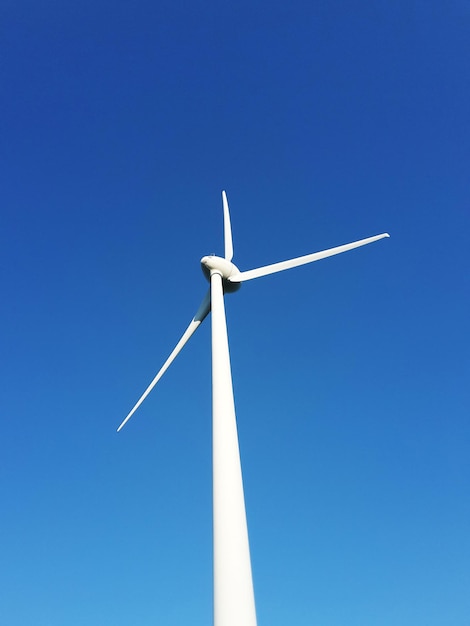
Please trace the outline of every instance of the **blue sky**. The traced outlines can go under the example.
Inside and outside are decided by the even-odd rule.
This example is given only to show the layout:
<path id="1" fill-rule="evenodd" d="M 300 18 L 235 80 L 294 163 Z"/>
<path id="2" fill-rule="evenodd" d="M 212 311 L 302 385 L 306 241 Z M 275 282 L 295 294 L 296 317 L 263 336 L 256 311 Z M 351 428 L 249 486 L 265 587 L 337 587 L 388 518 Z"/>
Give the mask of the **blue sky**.
<path id="1" fill-rule="evenodd" d="M 334 258 L 248 283 L 226 301 L 259 625 L 334 626 L 467 626 L 470 611 L 469 468 L 470 447 L 469 320 L 470 8 L 466 0 L 443 2 L 236 2 L 34 2 L 6 0 L 0 9 L 2 112 L 0 119 L 1 172 L 0 253 L 3 295 L 0 307 L 1 518 L 0 619 L 10 626 L 210 624 L 212 619 L 210 323 L 206 322 L 123 432 L 115 430 L 184 331 L 207 288 L 198 263 L 203 254 L 223 252 L 221 190 L 226 188 L 231 209 L 236 264 L 243 270 L 388 231 L 392 238 Z"/>

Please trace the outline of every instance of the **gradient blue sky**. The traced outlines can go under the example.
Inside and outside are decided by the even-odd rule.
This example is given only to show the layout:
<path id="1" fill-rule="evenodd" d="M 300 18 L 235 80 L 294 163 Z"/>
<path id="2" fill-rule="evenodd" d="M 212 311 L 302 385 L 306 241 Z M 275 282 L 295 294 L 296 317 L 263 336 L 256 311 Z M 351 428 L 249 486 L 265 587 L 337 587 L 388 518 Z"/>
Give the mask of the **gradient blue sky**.
<path id="1" fill-rule="evenodd" d="M 4 0 L 0 8 L 1 153 L 0 256 L 1 269 L 0 622 L 9 626 L 124 625 L 203 626 L 212 623 L 210 322 L 200 329 L 139 412 L 118 436 L 116 428 L 174 346 L 207 289 L 198 263 L 203 254 L 223 252 L 221 189 L 226 188 L 231 206 L 236 264 L 243 270 L 388 231 L 393 238 L 319 263 L 251 282 L 226 300 L 259 626 L 467 626 L 470 613 L 470 387 L 469 383 L 470 71 L 470 6 L 468 1 L 174 2 L 83 0 L 79 2 Z"/>

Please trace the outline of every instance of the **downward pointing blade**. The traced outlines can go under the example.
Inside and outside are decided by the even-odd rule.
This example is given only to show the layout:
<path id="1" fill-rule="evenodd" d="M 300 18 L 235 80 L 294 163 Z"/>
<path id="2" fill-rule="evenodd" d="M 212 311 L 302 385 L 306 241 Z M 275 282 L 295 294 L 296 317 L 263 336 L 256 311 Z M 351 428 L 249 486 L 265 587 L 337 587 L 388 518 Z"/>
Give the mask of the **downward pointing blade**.
<path id="1" fill-rule="evenodd" d="M 231 226 L 229 210 L 226 192 L 222 191 L 223 206 L 224 216 L 224 234 L 225 256 L 225 260 L 231 261 L 233 257 L 233 248 Z"/>
<path id="2" fill-rule="evenodd" d="M 190 323 L 183 335 L 166 361 L 138 401 L 127 416 L 120 425 L 117 430 L 119 432 L 136 411 L 150 393 L 168 368 L 208 314 L 210 310 L 211 306 L 210 290 L 209 289 L 196 314 Z"/>
<path id="3" fill-rule="evenodd" d="M 363 246 L 376 241 L 391 236 L 387 233 L 371 237 L 354 242 L 329 249 L 289 260 L 238 273 L 233 275 L 227 279 L 231 282 L 241 282 L 289 269 L 342 253 L 355 248 Z"/>

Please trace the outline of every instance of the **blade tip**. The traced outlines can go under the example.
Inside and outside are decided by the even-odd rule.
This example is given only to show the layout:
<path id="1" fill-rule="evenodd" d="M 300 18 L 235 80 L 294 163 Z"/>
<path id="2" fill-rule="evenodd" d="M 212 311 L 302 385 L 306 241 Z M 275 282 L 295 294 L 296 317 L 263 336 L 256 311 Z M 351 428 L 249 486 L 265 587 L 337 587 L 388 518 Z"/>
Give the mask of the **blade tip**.
<path id="1" fill-rule="evenodd" d="M 120 432 L 121 430 L 126 424 L 130 418 L 132 414 L 130 414 L 123 420 L 117 429 L 117 432 Z"/>

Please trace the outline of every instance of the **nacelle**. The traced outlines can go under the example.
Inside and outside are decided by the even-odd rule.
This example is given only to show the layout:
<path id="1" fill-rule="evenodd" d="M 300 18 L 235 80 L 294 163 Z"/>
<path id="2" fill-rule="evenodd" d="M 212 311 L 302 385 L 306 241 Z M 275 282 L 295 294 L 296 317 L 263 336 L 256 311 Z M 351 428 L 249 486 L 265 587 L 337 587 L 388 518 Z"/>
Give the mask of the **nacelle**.
<path id="1" fill-rule="evenodd" d="M 216 272 L 222 276 L 224 285 L 224 291 L 229 292 L 238 290 L 242 283 L 233 283 L 228 281 L 230 276 L 240 273 L 238 268 L 229 260 L 213 255 L 203 256 L 201 263 L 202 270 L 206 278 L 210 282 L 211 273 Z"/>

